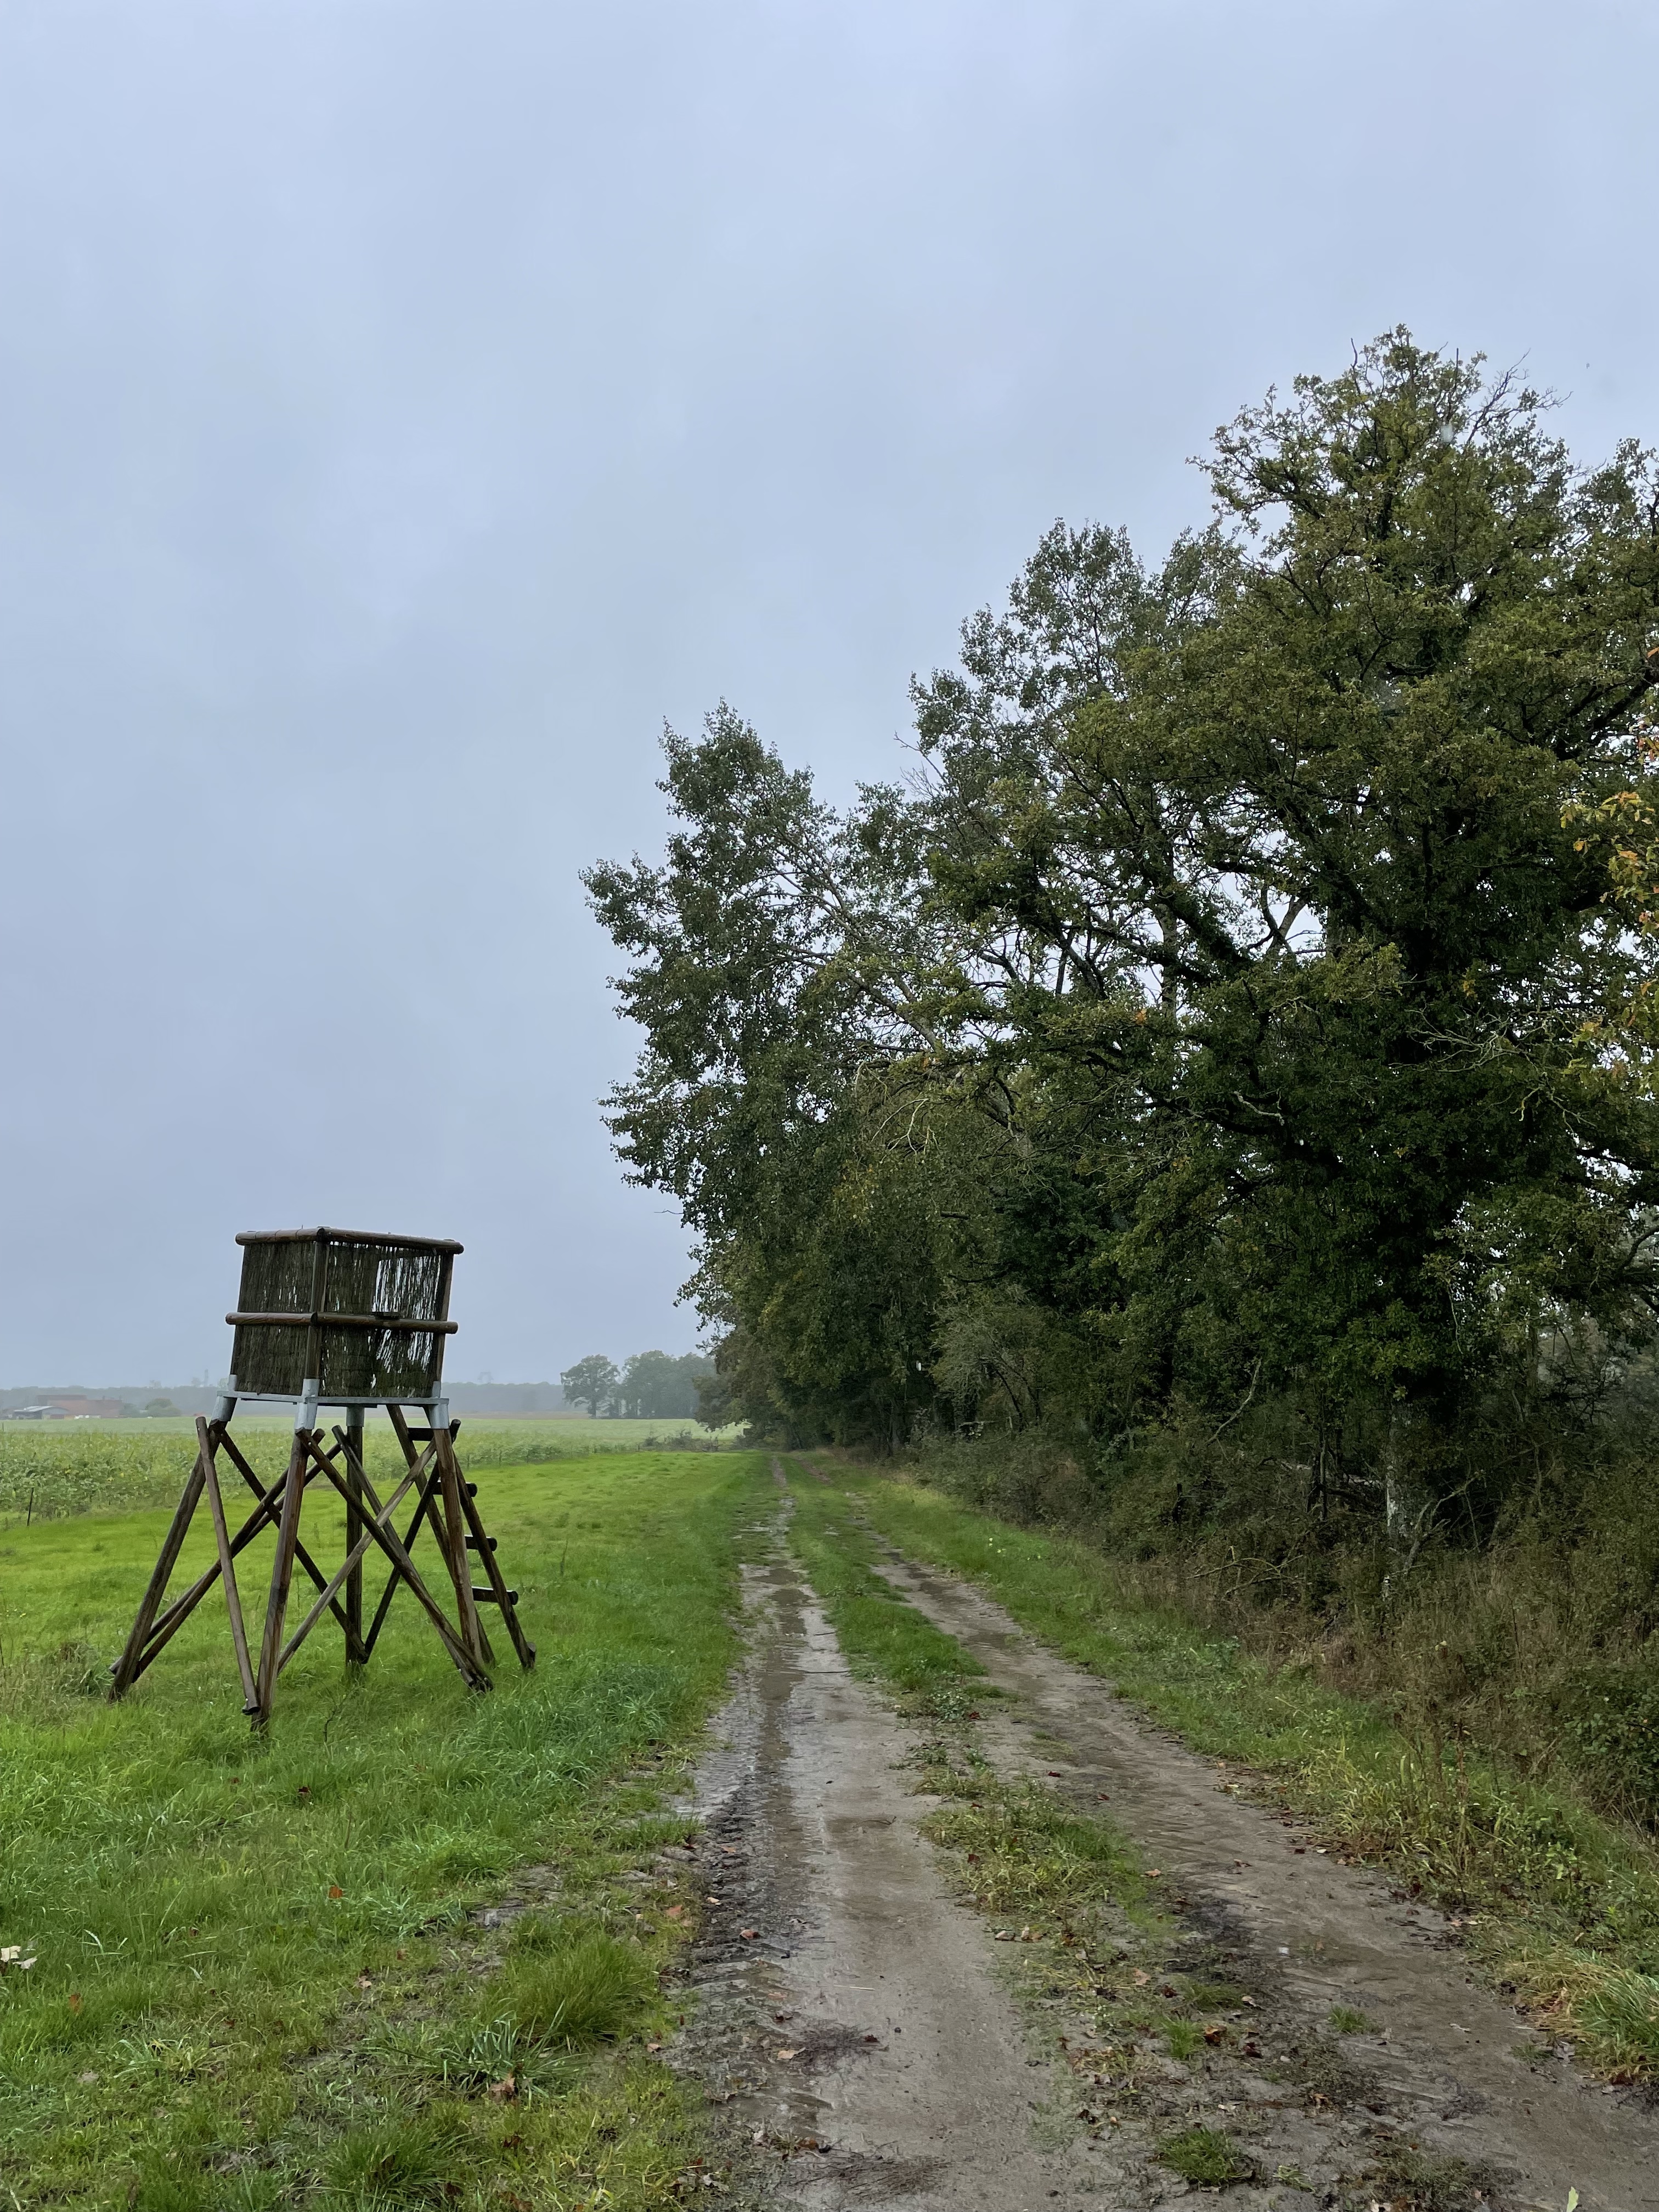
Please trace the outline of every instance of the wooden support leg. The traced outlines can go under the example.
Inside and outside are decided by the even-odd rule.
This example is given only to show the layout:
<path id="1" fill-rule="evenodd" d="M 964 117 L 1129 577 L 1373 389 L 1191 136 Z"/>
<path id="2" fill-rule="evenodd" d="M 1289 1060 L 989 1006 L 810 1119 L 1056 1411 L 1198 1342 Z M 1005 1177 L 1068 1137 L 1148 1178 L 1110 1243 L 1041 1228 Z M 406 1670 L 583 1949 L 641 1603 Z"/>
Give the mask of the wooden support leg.
<path id="1" fill-rule="evenodd" d="M 222 1432 L 220 1439 L 221 1448 L 230 1459 L 256 1497 L 265 1498 L 270 1497 L 228 1431 Z M 303 1542 L 295 1539 L 295 1559 L 318 1591 L 322 1591 L 328 1580 Z M 346 1614 L 337 1601 L 331 1607 L 343 1632 L 346 1627 Z M 272 1489 L 273 1492 L 280 1492 L 283 1477 Z M 240 1543 L 233 1548 L 240 1550 Z"/>
<path id="2" fill-rule="evenodd" d="M 365 1426 L 362 1409 L 355 1409 L 349 1417 L 345 1433 L 347 1499 L 345 1541 L 348 1556 L 354 1559 L 344 1584 L 348 1666 L 362 1666 L 367 1657 L 362 1624 L 362 1562 L 359 1545 L 362 1541 L 362 1475 Z"/>
<path id="3" fill-rule="evenodd" d="M 131 1674 L 135 1680 L 147 1670 L 222 1574 L 222 1566 L 216 1555 L 210 1567 L 155 1620 Z M 269 1492 L 261 1492 L 261 1502 L 231 1541 L 229 1549 L 233 1559 L 242 1552 L 269 1520 L 274 1520 L 280 1509 L 288 1479 L 284 1474 Z"/>
<path id="4" fill-rule="evenodd" d="M 438 1473 L 434 1468 L 429 1481 L 420 1484 L 420 1499 L 402 1542 L 405 1551 L 410 1551 L 420 1533 L 420 1521 L 431 1522 L 431 1539 L 441 1552 L 445 1545 L 445 1532 L 438 1517 Z M 403 1458 L 411 1468 L 422 1455 L 416 1450 L 416 1441 L 400 1406 L 387 1400 L 387 1419 L 403 1451 Z M 401 1575 L 389 1573 L 368 1629 L 368 1650 L 373 1653 L 398 1590 Z M 427 1447 L 427 1458 L 432 1458 L 431 1447 Z"/>
<path id="5" fill-rule="evenodd" d="M 198 1448 L 198 1456 L 185 1487 L 124 1650 L 113 1668 L 110 1698 L 118 1700 L 139 1674 L 144 1648 L 204 1486 L 204 1458 Z"/>
<path id="6" fill-rule="evenodd" d="M 405 1552 L 411 1550 L 423 1520 L 431 1518 L 440 1477 L 434 1468 L 423 1485 L 417 1506 L 402 1540 Z M 402 1577 L 395 1569 L 390 1572 L 366 1639 L 366 1653 L 371 1656 Z"/>
<path id="7" fill-rule="evenodd" d="M 284 1668 L 333 1600 L 336 1590 L 345 1583 L 374 1540 L 375 1526 L 386 1527 L 410 1486 L 420 1478 L 419 1467 L 411 1469 L 383 1507 L 376 1506 L 372 1522 L 366 1516 L 359 1515 L 362 1532 L 338 1571 L 317 1599 L 311 1610 L 285 1644 L 277 1662 L 278 1674 Z M 350 1495 L 349 1481 L 345 1494 Z"/>
<path id="8" fill-rule="evenodd" d="M 365 1533 L 382 1549 L 428 1615 L 450 1655 L 471 1687 L 487 1691 L 492 1686 L 489 1674 L 457 1634 L 433 1598 L 393 1530 L 375 1516 L 379 1509 L 371 1490 L 368 1501 L 374 1511 L 367 1521 Z M 305 1447 L 319 1468 L 344 1497 L 343 1480 L 314 1439 L 305 1439 Z"/>
<path id="9" fill-rule="evenodd" d="M 461 1507 L 486 1574 L 494 1598 L 523 1668 L 533 1667 L 536 1656 L 535 1647 L 530 1644 L 517 1615 L 515 1595 L 509 1590 L 471 1492 L 471 1486 L 464 1480 L 459 1484 Z"/>
<path id="10" fill-rule="evenodd" d="M 441 1480 L 446 1555 L 454 1588 L 462 1637 L 482 1666 L 493 1657 L 485 1638 L 472 1590 L 471 1567 L 465 1541 L 467 1532 L 460 1499 L 460 1480 L 453 1449 L 453 1437 L 449 1427 L 439 1425 L 434 1412 L 432 1436 Z"/>
<path id="11" fill-rule="evenodd" d="M 395 1497 L 399 1501 L 414 1481 L 420 1484 L 416 1509 L 402 1542 L 405 1551 L 411 1547 L 423 1519 L 431 1518 L 435 1533 L 441 1528 L 432 1504 L 438 1485 L 434 1449 L 428 1440 L 425 1451 L 417 1451 L 411 1432 L 400 1421 L 398 1431 L 409 1469 L 409 1476 L 399 1487 Z M 336 1451 L 322 1455 L 327 1462 L 342 1455 L 346 1464 L 348 1489 L 352 1487 L 377 1520 L 385 1516 L 362 1460 L 360 1443 L 354 1444 L 351 1432 L 335 1427 Z M 401 1577 L 395 1568 L 390 1571 L 372 1623 L 362 1642 L 362 1664 L 372 1654 Z M 360 1534 L 367 1528 L 367 1518 L 361 1510 L 357 1524 Z M 368 1547 L 365 1542 L 354 1548 L 359 1560 Z"/>
<path id="12" fill-rule="evenodd" d="M 298 1535 L 299 1515 L 306 1483 L 306 1464 L 313 1432 L 308 1426 L 295 1429 L 281 1515 L 256 1686 L 255 1726 L 263 1726 L 268 1722 L 272 1707 L 285 1615 Z"/>
<path id="13" fill-rule="evenodd" d="M 244 1692 L 244 1710 L 251 1713 L 258 1709 L 256 1687 L 248 1650 L 230 1540 L 215 1462 L 219 1438 L 218 1426 L 198 1416 L 197 1429 L 205 1486 L 212 1517 L 233 1643 Z"/>

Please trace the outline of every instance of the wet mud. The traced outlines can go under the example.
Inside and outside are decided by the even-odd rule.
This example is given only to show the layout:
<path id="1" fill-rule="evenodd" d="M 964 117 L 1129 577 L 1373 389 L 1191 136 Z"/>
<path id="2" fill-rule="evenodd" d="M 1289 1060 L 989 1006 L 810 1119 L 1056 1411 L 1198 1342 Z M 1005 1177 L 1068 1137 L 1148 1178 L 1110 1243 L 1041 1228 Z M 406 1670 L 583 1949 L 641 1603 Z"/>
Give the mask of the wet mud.
<path id="1" fill-rule="evenodd" d="M 1055 2203 L 1134 2212 L 1190 2196 L 1220 2199 L 1233 2212 L 1374 2212 L 1383 2205 L 1561 2210 L 1575 2186 L 1584 2212 L 1659 2212 L 1659 2115 L 1586 2082 L 1468 1977 L 1450 1924 L 1366 1873 L 1334 1865 L 1304 1830 L 1234 1795 L 1225 1775 L 1140 1721 L 1105 1685 L 1046 1650 L 976 1589 L 891 1556 L 883 1571 L 908 1600 L 979 1657 L 1000 1695 L 981 1699 L 973 1741 L 1002 1776 L 1030 1778 L 1094 1816 L 1109 1816 L 1158 1869 L 1164 1918 L 1121 1941 L 1164 1945 L 1170 1974 L 1207 1977 L 1237 1997 L 1218 2044 L 1180 2063 L 1144 2029 L 1138 2044 L 1045 1974 L 1042 1944 L 1023 1949 L 973 1906 L 962 1864 L 921 1832 L 939 1801 L 915 1787 L 929 1723 L 911 1727 L 850 1672 L 828 1622 L 787 1548 L 785 1505 L 774 1553 L 745 1576 L 746 1662 L 697 1777 L 698 1838 L 663 1862 L 696 1881 L 701 1922 L 688 1959 L 687 2026 L 670 2057 L 700 2080 L 720 2114 L 749 2201 L 806 2212 L 1044 2212 Z M 1173 2130 L 1217 2130 L 1245 2154 L 1249 2172 L 1218 2189 L 1186 2181 L 1158 2155 Z M 1134 1960 L 1113 1942 L 1106 1907 L 1090 1939 L 1109 1978 L 1125 1984 Z M 1376 2031 L 1334 2037 L 1327 2022 L 1333 2005 L 1369 2014 Z"/>
<path id="2" fill-rule="evenodd" d="M 881 1571 L 916 1608 L 975 1656 L 1006 1699 L 984 1704 L 984 1748 L 1002 1771 L 1035 1776 L 1084 1809 L 1105 1814 L 1142 1849 L 1193 1929 L 1222 1946 L 1272 2008 L 1274 2039 L 1314 2047 L 1333 2007 L 1350 2007 L 1374 2019 L 1378 2032 L 1341 2038 L 1341 2055 L 1365 2099 L 1415 2144 L 1502 2172 L 1504 2199 L 1517 2205 L 1564 2207 L 1573 2187 L 1587 2212 L 1651 2212 L 1659 2206 L 1659 2115 L 1644 2096 L 1592 2083 L 1547 2045 L 1516 2011 L 1475 1984 L 1459 1951 L 1455 1925 L 1428 1905 L 1402 1899 L 1382 1875 L 1336 1863 L 1301 1823 L 1239 1797 L 1228 1773 L 1141 1721 L 1105 1684 L 1043 1647 L 977 1588 L 892 1555 Z"/>
<path id="3" fill-rule="evenodd" d="M 793 1565 L 782 1555 L 750 1574 L 746 1596 L 751 1657 L 699 1781 L 705 1921 L 690 1966 L 697 1999 L 678 2057 L 699 2075 L 769 2177 L 777 2201 L 821 2212 L 844 2206 L 879 2206 L 897 2212 L 1003 2212 L 1063 2197 L 1093 2198 L 1087 2152 L 1067 2142 L 1045 2150 L 1034 2125 L 1057 2086 L 1029 2047 L 1015 2001 L 997 1973 L 983 1924 L 951 1899 L 918 1822 L 934 1802 L 907 1785 L 908 1732 L 849 1672 L 828 1623 Z"/>

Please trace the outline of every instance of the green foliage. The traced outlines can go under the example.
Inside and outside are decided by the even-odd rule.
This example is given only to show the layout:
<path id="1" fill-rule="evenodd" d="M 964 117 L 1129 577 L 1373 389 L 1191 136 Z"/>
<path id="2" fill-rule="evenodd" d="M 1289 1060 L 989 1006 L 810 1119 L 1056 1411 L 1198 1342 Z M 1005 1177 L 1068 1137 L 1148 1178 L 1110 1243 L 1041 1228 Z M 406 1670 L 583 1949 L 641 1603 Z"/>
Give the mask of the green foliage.
<path id="1" fill-rule="evenodd" d="M 636 1946 L 625 1943 L 599 1929 L 568 1922 L 533 1926 L 515 1940 L 514 1960 L 486 1995 L 487 2008 L 507 2022 L 517 2046 L 529 2051 L 549 2046 L 573 2048 L 623 2033 L 656 1991 L 655 1978 Z"/>
<path id="2" fill-rule="evenodd" d="M 982 1680 L 984 1668 L 953 1638 L 932 1625 L 871 1568 L 875 1549 L 867 1534 L 848 1525 L 846 1499 L 814 1480 L 797 1478 L 792 1484 L 791 1542 L 834 1626 L 839 1644 L 854 1671 L 881 1680 L 899 1692 L 911 1711 L 927 1711 L 948 1707 L 957 1686 Z"/>
<path id="3" fill-rule="evenodd" d="M 567 1403 L 587 1406 L 591 1417 L 597 1419 L 610 1407 L 621 1378 L 615 1363 L 602 1354 L 589 1355 L 561 1373 L 561 1387 Z"/>
<path id="4" fill-rule="evenodd" d="M 629 1173 L 677 1196 L 702 1246 L 699 1296 L 720 1328 L 720 1402 L 769 1434 L 896 1445 L 927 1426 L 1073 1436 L 1094 1480 L 1155 1428 L 1221 1435 L 1249 1406 L 1294 1436 L 1309 1506 L 1385 1522 L 1397 1565 L 1461 1517 L 1478 1540 L 1504 1510 L 1503 1474 L 1483 1475 L 1482 1424 L 1568 1433 L 1589 1395 L 1653 1333 L 1659 1121 L 1639 1021 L 1655 950 L 1613 832 L 1656 796 L 1647 701 L 1659 676 L 1659 546 L 1653 461 L 1633 446 L 1585 472 L 1548 434 L 1540 396 L 1394 332 L 1219 432 L 1208 466 L 1215 520 L 1149 568 L 1119 532 L 1054 526 L 997 613 L 966 623 L 959 665 L 915 686 L 925 781 L 869 788 L 838 814 L 725 707 L 696 743 L 670 738 L 665 787 L 676 820 L 665 865 L 593 869 L 594 907 L 632 963 L 619 988 L 647 1046 L 609 1111 Z"/>
<path id="5" fill-rule="evenodd" d="M 458 2180 L 457 2166 L 466 2166 L 466 2130 L 429 2113 L 390 2118 L 349 2131 L 327 2159 L 322 2202 L 337 2212 L 416 2212 L 422 2207 L 443 2203 Z"/>
<path id="6" fill-rule="evenodd" d="M 620 1370 L 605 1355 L 590 1355 L 561 1374 L 561 1382 L 566 1402 L 587 1407 L 591 1416 L 653 1420 L 684 1419 L 700 1413 L 699 1388 L 714 1376 L 712 1360 L 696 1352 L 676 1358 L 655 1350 L 633 1354 Z M 707 1424 L 711 1426 L 726 1425 L 721 1419 Z"/>
<path id="7" fill-rule="evenodd" d="M 655 1350 L 632 1355 L 626 1363 L 616 1390 L 616 1401 L 623 1417 L 640 1419 L 684 1419 L 699 1412 L 699 1387 L 714 1374 L 713 1364 L 705 1355 L 695 1352 L 675 1358 Z"/>
<path id="8" fill-rule="evenodd" d="M 1200 2125 L 1192 2127 L 1164 2138 L 1158 2147 L 1157 2158 L 1190 2183 L 1208 2187 L 1221 2187 L 1232 2181 L 1247 2179 L 1252 2169 L 1224 2133 Z"/>
<path id="9" fill-rule="evenodd" d="M 197 1451 L 194 1432 L 180 1427 L 160 1433 L 149 1426 L 137 1432 L 123 1424 L 78 1424 L 50 1428 L 0 1424 L 0 1521 L 13 1515 L 40 1521 L 104 1507 L 122 1510 L 176 1503 Z"/>
<path id="10" fill-rule="evenodd" d="M 1638 1821 L 1659 1830 L 1659 1653 L 1646 1651 L 1618 1663 L 1576 1668 L 1566 1679 L 1558 1706 L 1565 1743 L 1574 1765 L 1589 1778 L 1604 1802 L 1620 1805 Z"/>

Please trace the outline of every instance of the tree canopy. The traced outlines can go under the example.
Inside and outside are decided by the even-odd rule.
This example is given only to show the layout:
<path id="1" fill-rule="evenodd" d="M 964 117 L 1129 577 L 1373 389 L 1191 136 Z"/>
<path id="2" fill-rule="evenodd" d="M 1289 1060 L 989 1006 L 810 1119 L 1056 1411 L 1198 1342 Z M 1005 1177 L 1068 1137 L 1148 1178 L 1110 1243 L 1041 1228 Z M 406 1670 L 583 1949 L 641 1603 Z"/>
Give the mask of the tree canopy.
<path id="1" fill-rule="evenodd" d="M 1500 1373 L 1537 1388 L 1552 1345 L 1590 1330 L 1604 1348 L 1640 1340 L 1659 1303 L 1653 1248 L 1659 1169 L 1650 1004 L 1659 852 L 1648 702 L 1659 673 L 1659 476 L 1635 445 L 1587 470 L 1552 434 L 1540 394 L 1395 332 L 1218 431 L 1206 463 L 1212 518 L 1149 567 L 1118 530 L 1054 526 L 998 612 L 964 623 L 959 663 L 915 684 L 917 769 L 836 811 L 725 706 L 695 741 L 668 735 L 665 788 L 676 823 L 663 863 L 596 867 L 586 879 L 597 911 L 630 963 L 617 988 L 647 1045 L 607 1111 L 629 1173 L 677 1196 L 700 1245 L 696 1295 L 725 1335 L 716 1359 L 735 1403 L 780 1431 L 896 1443 L 922 1423 L 1060 1423 L 1099 1451 L 1188 1406 L 1221 1419 L 1269 1395 L 1350 1434 L 1380 1504 L 1431 1513 L 1460 1419 Z"/>
<path id="2" fill-rule="evenodd" d="M 631 1355 L 621 1369 L 605 1355 L 590 1355 L 562 1373 L 560 1383 L 568 1403 L 587 1406 L 592 1418 L 684 1419 L 698 1415 L 702 1410 L 700 1393 L 714 1382 L 715 1370 L 713 1360 L 699 1352 L 674 1357 L 656 1349 Z"/>

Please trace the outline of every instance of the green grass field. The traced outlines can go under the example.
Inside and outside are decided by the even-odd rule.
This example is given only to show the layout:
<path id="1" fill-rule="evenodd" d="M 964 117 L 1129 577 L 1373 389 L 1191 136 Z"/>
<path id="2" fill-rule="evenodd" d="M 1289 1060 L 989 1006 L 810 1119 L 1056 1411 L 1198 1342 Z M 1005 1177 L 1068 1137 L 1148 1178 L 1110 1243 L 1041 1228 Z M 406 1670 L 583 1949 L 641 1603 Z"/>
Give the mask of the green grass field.
<path id="1" fill-rule="evenodd" d="M 662 2202 L 698 2149 L 696 2114 L 641 2040 L 664 2018 L 657 1974 L 677 1936 L 651 1855 L 684 1824 L 670 1802 L 684 1747 L 722 1692 L 735 1648 L 730 1613 L 737 1567 L 769 1484 L 763 1455 L 662 1452 L 485 1468 L 479 1498 L 540 1657 L 532 1674 L 498 1661 L 494 1693 L 471 1697 L 406 1593 L 398 1598 L 371 1668 L 348 1682 L 335 1631 L 320 1627 L 283 1677 L 268 1739 L 254 1739 L 244 1717 L 222 1601 L 210 1596 L 123 1705 L 103 1695 L 167 1515 L 97 1511 L 0 1530 L 0 1946 L 17 1952 L 0 1976 L 0 2177 L 15 2204 L 138 2208 L 143 2212 L 296 2205 L 520 2204 L 541 2212 Z M 506 1936 L 470 1917 L 530 1869 L 539 1905 Z M 310 1493 L 306 1532 L 319 1556 L 337 1556 L 338 1519 Z M 239 1563 L 250 1611 L 261 1606 L 270 1537 Z M 212 1539 L 202 1516 L 179 1573 L 205 1562 Z"/>
<path id="2" fill-rule="evenodd" d="M 129 1509 L 176 1501 L 197 1452 L 193 1421 L 179 1419 L 0 1424 L 0 1528 L 103 1508 Z M 532 1464 L 553 1460 L 669 1446 L 678 1450 L 732 1448 L 737 1431 L 714 1437 L 690 1420 L 596 1420 L 561 1416 L 463 1422 L 458 1453 L 465 1468 Z M 246 1412 L 238 1414 L 234 1433 L 252 1463 L 272 1479 L 285 1466 L 292 1417 Z M 365 1446 L 371 1471 L 391 1472 L 402 1464 L 390 1425 L 383 1417 L 369 1420 Z"/>

